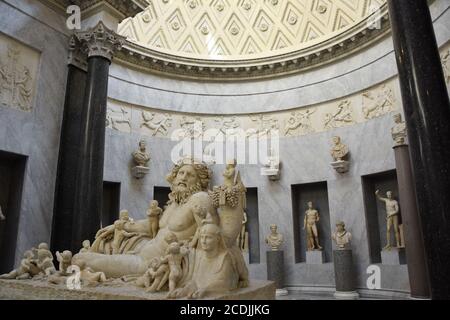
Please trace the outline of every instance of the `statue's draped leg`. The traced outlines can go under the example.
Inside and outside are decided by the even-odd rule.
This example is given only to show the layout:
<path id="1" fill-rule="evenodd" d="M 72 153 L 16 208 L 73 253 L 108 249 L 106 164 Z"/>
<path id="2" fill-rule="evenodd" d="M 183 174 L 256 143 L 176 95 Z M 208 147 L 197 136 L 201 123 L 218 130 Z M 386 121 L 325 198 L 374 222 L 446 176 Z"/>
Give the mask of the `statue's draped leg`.
<path id="1" fill-rule="evenodd" d="M 72 263 L 75 264 L 82 259 L 86 264 L 86 266 L 91 268 L 95 271 L 103 271 L 107 277 L 118 278 L 127 275 L 142 275 L 147 271 L 148 267 L 146 261 L 138 255 L 107 255 L 95 253 L 79 253 L 73 257 Z"/>

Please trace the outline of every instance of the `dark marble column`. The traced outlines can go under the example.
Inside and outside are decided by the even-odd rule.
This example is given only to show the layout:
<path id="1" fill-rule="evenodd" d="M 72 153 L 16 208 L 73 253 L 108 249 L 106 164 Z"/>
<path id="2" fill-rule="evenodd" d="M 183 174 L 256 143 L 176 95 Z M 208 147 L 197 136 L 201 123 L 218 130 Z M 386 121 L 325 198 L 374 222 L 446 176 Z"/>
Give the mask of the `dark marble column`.
<path id="1" fill-rule="evenodd" d="M 75 214 L 74 201 L 74 191 L 76 187 L 76 183 L 79 145 L 80 141 L 79 136 L 81 125 L 81 116 L 83 108 L 83 100 L 87 75 L 87 55 L 81 51 L 80 44 L 75 36 L 70 39 L 70 51 L 63 118 L 61 130 L 59 154 L 57 174 L 55 190 L 53 220 L 51 242 L 51 247 L 52 251 L 74 250 L 71 246 L 71 239 L 73 223 L 73 218 Z"/>
<path id="2" fill-rule="evenodd" d="M 402 221 L 404 229 L 405 247 L 411 293 L 412 298 L 426 299 L 430 298 L 430 292 L 427 268 L 422 231 L 417 205 L 415 188 L 411 165 L 408 145 L 402 143 L 394 146 L 397 176 L 399 191 L 399 198 Z"/>
<path id="3" fill-rule="evenodd" d="M 114 52 L 120 48 L 124 39 L 105 27 L 101 22 L 91 30 L 78 33 L 77 37 L 85 46 L 88 56 L 88 70 L 81 119 L 81 125 L 79 137 L 80 144 L 78 154 L 77 183 L 75 190 L 75 214 L 73 218 L 72 243 L 72 248 L 80 248 L 82 241 L 86 239 L 93 240 L 96 232 L 100 228 L 103 185 L 104 150 L 105 140 L 105 131 L 108 85 L 109 68 Z"/>
<path id="4" fill-rule="evenodd" d="M 420 216 L 423 233 L 430 283 L 431 294 L 433 299 L 450 299 L 450 195 L 450 118 L 450 104 L 443 73 L 429 9 L 426 0 L 388 0 L 394 45 L 395 49 L 410 147 L 410 151 Z"/>

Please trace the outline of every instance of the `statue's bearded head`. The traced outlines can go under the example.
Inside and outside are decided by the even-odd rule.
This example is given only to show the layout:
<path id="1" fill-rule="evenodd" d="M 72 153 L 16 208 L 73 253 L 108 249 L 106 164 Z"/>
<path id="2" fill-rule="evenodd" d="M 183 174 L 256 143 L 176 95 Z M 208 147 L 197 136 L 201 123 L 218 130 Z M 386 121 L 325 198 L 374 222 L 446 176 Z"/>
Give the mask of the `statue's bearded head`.
<path id="1" fill-rule="evenodd" d="M 187 160 L 183 160 L 177 164 L 167 178 L 167 180 L 171 185 L 171 193 L 169 196 L 171 202 L 175 201 L 176 203 L 181 204 L 186 203 L 192 194 L 202 191 L 206 191 L 208 187 L 211 176 L 211 172 L 206 164 L 197 162 L 193 160 L 189 159 Z"/>

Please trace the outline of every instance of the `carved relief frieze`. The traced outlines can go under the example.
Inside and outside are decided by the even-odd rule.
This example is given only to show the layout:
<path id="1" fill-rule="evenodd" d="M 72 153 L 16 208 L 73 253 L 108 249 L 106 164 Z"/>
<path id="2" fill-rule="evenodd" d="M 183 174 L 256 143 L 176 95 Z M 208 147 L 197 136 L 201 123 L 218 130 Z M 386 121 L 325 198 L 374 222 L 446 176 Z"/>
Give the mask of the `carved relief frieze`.
<path id="1" fill-rule="evenodd" d="M 362 108 L 365 119 L 372 119 L 393 111 L 395 104 L 395 97 L 393 91 L 390 87 L 384 84 L 379 87 L 372 90 L 367 91 L 362 94 L 363 102 L 363 108 Z"/>
<path id="2" fill-rule="evenodd" d="M 324 121 L 324 129 L 331 129 L 353 124 L 354 123 L 353 110 L 350 100 L 344 100 L 338 104 L 337 108 L 331 112 L 325 114 Z"/>
<path id="3" fill-rule="evenodd" d="M 39 60 L 39 53 L 32 49 L 6 36 L 0 34 L 0 105 L 3 106 L 17 109 L 23 111 L 31 111 L 33 107 L 33 99 L 35 94 L 35 90 Z"/>

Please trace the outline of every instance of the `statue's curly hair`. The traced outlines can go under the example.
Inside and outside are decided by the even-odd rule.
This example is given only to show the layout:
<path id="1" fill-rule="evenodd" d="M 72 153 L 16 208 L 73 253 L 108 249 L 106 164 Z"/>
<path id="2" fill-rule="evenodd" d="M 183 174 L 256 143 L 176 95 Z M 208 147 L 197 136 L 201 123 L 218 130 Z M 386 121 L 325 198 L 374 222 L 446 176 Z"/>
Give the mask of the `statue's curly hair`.
<path id="1" fill-rule="evenodd" d="M 172 184 L 177 175 L 179 170 L 185 165 L 189 165 L 193 166 L 196 172 L 199 179 L 202 191 L 207 191 L 212 175 L 212 173 L 207 164 L 199 161 L 192 158 L 184 158 L 177 163 L 174 167 L 169 174 L 166 179 L 170 184 Z"/>

